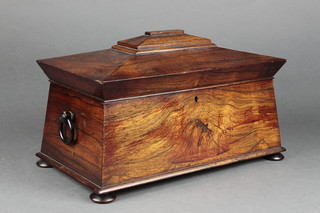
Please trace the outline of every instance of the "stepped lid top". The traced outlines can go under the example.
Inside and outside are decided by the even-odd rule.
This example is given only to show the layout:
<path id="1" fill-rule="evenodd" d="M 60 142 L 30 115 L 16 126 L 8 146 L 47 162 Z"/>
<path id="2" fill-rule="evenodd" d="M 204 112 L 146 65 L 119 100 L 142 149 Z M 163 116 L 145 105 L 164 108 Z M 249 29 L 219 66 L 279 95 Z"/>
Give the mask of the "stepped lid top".
<path id="1" fill-rule="evenodd" d="M 118 41 L 117 44 L 112 47 L 113 48 L 127 53 L 136 54 L 156 53 L 170 51 L 186 49 L 191 49 L 207 47 L 213 47 L 216 45 L 210 42 L 212 40 L 196 36 L 185 34 L 183 30 L 164 30 L 162 31 L 149 31 L 145 32 L 145 35 L 140 36 L 124 40 Z"/>
<path id="2" fill-rule="evenodd" d="M 278 58 L 234 50 L 218 47 L 208 39 L 186 34 L 181 30 L 168 30 L 164 31 L 147 31 L 144 35 L 120 41 L 110 49 L 40 60 L 37 61 L 48 77 L 52 81 L 84 94 L 90 95 L 105 101 L 126 98 L 186 90 L 238 82 L 257 80 L 268 78 L 272 78 L 285 62 L 285 59 Z"/>

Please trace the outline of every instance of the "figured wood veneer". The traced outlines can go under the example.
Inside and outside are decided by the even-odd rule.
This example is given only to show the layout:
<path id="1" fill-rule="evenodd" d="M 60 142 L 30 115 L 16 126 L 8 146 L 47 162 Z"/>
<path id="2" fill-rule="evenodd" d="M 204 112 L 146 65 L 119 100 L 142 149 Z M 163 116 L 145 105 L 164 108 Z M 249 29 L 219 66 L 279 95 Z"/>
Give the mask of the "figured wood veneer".
<path id="1" fill-rule="evenodd" d="M 102 203 L 111 202 L 116 198 L 108 193 L 121 189 L 244 160 L 260 157 L 266 157 L 272 160 L 284 159 L 280 152 L 285 151 L 280 142 L 279 130 L 273 84 L 273 77 L 287 60 L 284 59 L 218 47 L 209 39 L 187 34 L 182 30 L 147 31 L 144 35 L 119 41 L 109 49 L 47 59 L 37 61 L 51 81 L 41 152 L 35 154 L 42 159 L 37 164 L 41 167 L 54 166 L 96 192 L 89 197 L 95 202 Z M 59 136 L 64 140 L 69 125 L 71 137 L 74 129 L 76 138 L 71 145 L 66 145 Z"/>
<path id="2" fill-rule="evenodd" d="M 41 152 L 57 161 L 62 165 L 96 184 L 101 186 L 102 164 L 101 164 L 103 157 L 103 126 L 104 122 L 103 118 L 104 114 L 104 108 L 100 101 L 95 100 L 68 90 L 55 84 L 51 84 L 50 87 L 47 110 Z M 60 138 L 58 132 L 60 113 L 67 110 L 74 112 L 76 117 L 76 137 L 75 144 L 71 146 L 63 143 Z"/>
<path id="3" fill-rule="evenodd" d="M 63 165 L 73 177 L 79 176 L 94 184 L 94 190 L 99 192 L 123 185 L 137 184 L 150 178 L 167 174 L 180 173 L 194 167 L 206 165 L 214 162 L 218 165 L 229 159 L 243 155 L 258 153 L 262 151 L 269 152 L 274 149 L 273 153 L 281 151 L 276 108 L 272 80 L 266 80 L 189 91 L 123 100 L 106 102 L 90 98 L 86 96 L 52 83 L 50 89 L 46 122 L 41 153 L 56 161 L 59 165 Z M 63 144 L 57 133 L 57 124 L 60 112 L 67 109 L 72 111 L 76 114 L 77 132 L 78 137 L 75 145 L 70 146 Z"/>
<path id="4" fill-rule="evenodd" d="M 235 156 L 280 146 L 280 140 L 272 80 L 248 83 L 202 90 L 198 90 L 182 93 L 142 98 L 105 104 L 104 158 L 103 165 L 103 186 L 109 185 L 182 169 L 192 166 L 229 158 Z"/>
<path id="5" fill-rule="evenodd" d="M 273 77 L 278 70 L 284 65 L 285 59 L 278 58 L 250 53 L 218 47 L 208 39 L 181 33 L 184 31 L 178 30 L 168 31 L 146 32 L 146 35 L 120 41 L 110 49 L 40 60 L 37 61 L 48 77 L 52 80 L 87 94 L 106 100 L 111 100 L 167 92 L 184 90 L 249 80 L 255 80 L 263 78 Z"/>

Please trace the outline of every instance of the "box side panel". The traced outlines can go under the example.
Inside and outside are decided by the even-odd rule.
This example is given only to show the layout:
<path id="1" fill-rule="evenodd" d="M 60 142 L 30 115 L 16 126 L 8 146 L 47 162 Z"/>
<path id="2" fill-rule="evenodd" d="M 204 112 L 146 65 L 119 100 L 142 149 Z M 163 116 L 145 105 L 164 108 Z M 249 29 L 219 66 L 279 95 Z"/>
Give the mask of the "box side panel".
<path id="1" fill-rule="evenodd" d="M 134 99 L 105 104 L 104 160 L 103 177 L 103 186 L 107 188 L 118 184 L 127 183 L 142 178 L 178 171 L 182 169 L 207 163 L 223 160 L 248 153 L 254 153 L 280 146 L 280 141 L 276 108 L 272 80 L 268 80 L 202 90 L 198 90 L 180 93 Z"/>
<path id="2" fill-rule="evenodd" d="M 60 86 L 51 83 L 50 88 L 45 125 L 43 138 L 41 152 L 75 173 L 100 186 L 101 186 L 102 155 L 103 147 L 102 143 L 103 129 L 103 104 L 91 99 L 68 90 Z M 58 129 L 59 125 L 59 117 L 63 111 L 72 111 L 75 115 L 75 140 L 74 145 L 65 145 L 60 138 Z"/>

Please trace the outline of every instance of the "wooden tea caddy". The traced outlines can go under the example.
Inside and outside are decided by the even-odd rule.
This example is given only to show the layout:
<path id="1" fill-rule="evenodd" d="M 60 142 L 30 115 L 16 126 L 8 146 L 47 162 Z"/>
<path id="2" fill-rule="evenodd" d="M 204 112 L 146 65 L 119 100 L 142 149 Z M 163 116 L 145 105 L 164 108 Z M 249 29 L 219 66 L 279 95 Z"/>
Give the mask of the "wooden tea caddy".
<path id="1" fill-rule="evenodd" d="M 120 41 L 110 49 L 36 61 L 50 79 L 50 87 L 41 152 L 36 154 L 40 159 L 36 164 L 41 167 L 55 167 L 83 184 L 92 190 L 91 200 L 98 203 L 109 203 L 115 199 L 114 191 L 180 175 L 249 159 L 261 157 L 271 160 L 282 160 L 285 149 L 281 147 L 273 83 L 273 77 L 287 60 L 283 59 L 255 54 L 218 47 L 208 39 L 186 34 L 182 30 L 149 31 L 142 36 Z"/>

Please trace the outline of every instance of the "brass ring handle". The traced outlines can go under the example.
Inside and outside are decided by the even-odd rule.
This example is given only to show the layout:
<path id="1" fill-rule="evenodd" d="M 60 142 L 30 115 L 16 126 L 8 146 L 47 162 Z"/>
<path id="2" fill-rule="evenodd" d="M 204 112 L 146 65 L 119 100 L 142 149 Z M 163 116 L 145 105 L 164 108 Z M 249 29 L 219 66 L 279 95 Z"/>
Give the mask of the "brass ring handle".
<path id="1" fill-rule="evenodd" d="M 65 111 L 61 113 L 59 120 L 59 135 L 61 140 L 67 145 L 71 145 L 74 140 L 74 121 L 75 117 L 73 112 L 69 111 Z M 69 136 L 68 138 L 66 134 L 64 131 L 64 126 L 66 123 L 68 127 L 70 132 Z"/>

